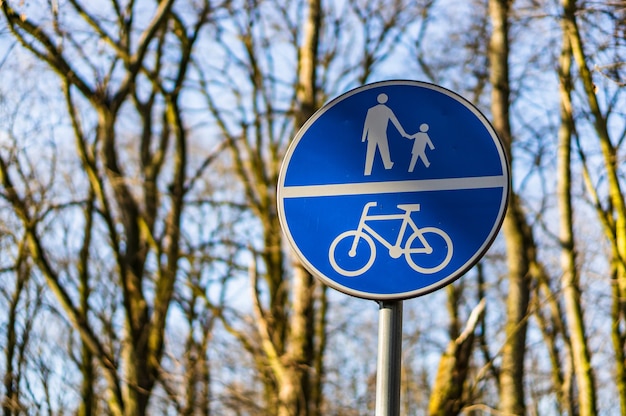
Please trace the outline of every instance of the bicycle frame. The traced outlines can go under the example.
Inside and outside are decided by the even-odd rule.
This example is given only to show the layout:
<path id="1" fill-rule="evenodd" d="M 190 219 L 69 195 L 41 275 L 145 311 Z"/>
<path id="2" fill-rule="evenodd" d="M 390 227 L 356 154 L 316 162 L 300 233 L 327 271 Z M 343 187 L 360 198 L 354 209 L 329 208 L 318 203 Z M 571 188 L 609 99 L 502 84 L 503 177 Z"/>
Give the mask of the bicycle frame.
<path id="1" fill-rule="evenodd" d="M 403 239 L 406 232 L 407 226 L 411 227 L 414 233 L 420 233 L 419 229 L 410 216 L 411 213 L 419 210 L 419 204 L 412 205 L 415 209 L 404 208 L 404 213 L 398 214 L 391 214 L 369 215 L 368 212 L 370 208 L 376 206 L 377 202 L 369 202 L 364 206 L 357 230 L 357 234 L 349 253 L 352 256 L 356 254 L 356 249 L 360 238 L 363 233 L 367 232 L 389 250 L 389 253 L 392 258 L 397 258 L 401 256 L 403 252 L 401 245 Z M 393 245 L 367 224 L 367 222 L 376 221 L 385 221 L 388 220 L 403 220 L 396 240 Z M 427 244 L 420 234 L 420 241 Z"/>

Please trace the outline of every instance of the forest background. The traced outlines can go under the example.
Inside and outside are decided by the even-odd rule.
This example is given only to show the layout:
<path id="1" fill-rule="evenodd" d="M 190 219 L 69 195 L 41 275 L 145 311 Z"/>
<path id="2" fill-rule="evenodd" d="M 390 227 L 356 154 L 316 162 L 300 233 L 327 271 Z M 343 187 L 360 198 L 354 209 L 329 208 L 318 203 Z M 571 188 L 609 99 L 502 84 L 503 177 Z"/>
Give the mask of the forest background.
<path id="1" fill-rule="evenodd" d="M 297 129 L 325 102 L 356 86 L 385 79 L 410 79 L 435 83 L 461 94 L 480 108 L 500 135 L 513 165 L 511 202 L 500 235 L 482 261 L 456 283 L 432 294 L 404 302 L 401 415 L 605 415 L 626 414 L 626 162 L 626 4 L 620 0 L 475 0 L 460 2 L 444 0 L 0 0 L 0 403 L 3 415 L 360 415 L 373 414 L 378 304 L 327 290 L 295 261 L 278 226 L 275 187 L 281 160 Z"/>

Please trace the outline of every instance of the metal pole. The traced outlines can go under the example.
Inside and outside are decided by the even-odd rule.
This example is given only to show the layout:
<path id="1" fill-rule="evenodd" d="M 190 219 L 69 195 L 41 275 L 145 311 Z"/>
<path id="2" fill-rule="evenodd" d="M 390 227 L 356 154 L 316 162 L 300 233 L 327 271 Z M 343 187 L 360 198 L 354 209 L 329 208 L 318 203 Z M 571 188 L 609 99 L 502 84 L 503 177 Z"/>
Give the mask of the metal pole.
<path id="1" fill-rule="evenodd" d="M 399 416 L 400 412 L 400 383 L 401 367 L 402 335 L 402 301 L 381 301 L 379 312 L 378 356 L 377 367 L 376 404 L 376 416 Z"/>

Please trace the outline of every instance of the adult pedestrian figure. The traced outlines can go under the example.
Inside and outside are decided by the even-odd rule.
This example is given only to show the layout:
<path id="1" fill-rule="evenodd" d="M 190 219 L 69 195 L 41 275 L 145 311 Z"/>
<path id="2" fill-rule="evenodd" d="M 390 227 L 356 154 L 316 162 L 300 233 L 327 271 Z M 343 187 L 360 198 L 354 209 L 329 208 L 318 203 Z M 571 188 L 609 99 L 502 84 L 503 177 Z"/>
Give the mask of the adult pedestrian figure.
<path id="1" fill-rule="evenodd" d="M 387 129 L 390 120 L 403 137 L 407 138 L 411 137 L 405 131 L 390 108 L 385 105 L 388 100 L 388 96 L 382 93 L 377 96 L 377 100 L 379 104 L 372 107 L 367 111 L 362 137 L 362 142 L 368 141 L 367 146 L 364 175 L 369 176 L 372 171 L 374 157 L 377 148 L 379 150 L 385 169 L 388 170 L 392 168 L 394 163 L 391 161 L 388 144 Z"/>
<path id="2" fill-rule="evenodd" d="M 428 145 L 431 150 L 434 150 L 434 146 L 427 132 L 429 129 L 429 125 L 425 123 L 420 125 L 420 131 L 414 135 L 408 138 L 414 139 L 412 150 L 412 158 L 409 167 L 408 172 L 413 172 L 417 160 L 421 157 L 424 164 L 427 169 L 429 167 L 430 163 L 426 155 L 426 145 Z"/>

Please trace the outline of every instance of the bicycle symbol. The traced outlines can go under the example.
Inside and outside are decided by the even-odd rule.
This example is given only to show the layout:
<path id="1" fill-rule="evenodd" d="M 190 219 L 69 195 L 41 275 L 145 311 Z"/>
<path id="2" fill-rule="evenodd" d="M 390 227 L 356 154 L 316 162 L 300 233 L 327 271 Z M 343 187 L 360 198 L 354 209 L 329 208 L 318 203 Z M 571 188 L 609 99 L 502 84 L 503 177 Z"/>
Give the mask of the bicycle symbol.
<path id="1" fill-rule="evenodd" d="M 410 214 L 420 210 L 420 204 L 398 204 L 397 207 L 404 212 L 400 214 L 368 215 L 369 209 L 376 206 L 377 202 L 369 202 L 364 206 L 357 229 L 343 232 L 334 239 L 329 248 L 329 260 L 335 271 L 347 277 L 354 277 L 365 273 L 373 264 L 376 258 L 376 246 L 374 242 L 374 238 L 388 249 L 390 257 L 396 259 L 404 255 L 409 266 L 416 271 L 425 274 L 435 273 L 443 269 L 449 262 L 453 253 L 452 241 L 446 232 L 436 227 L 428 227 L 418 228 Z M 396 240 L 394 244 L 388 241 L 371 227 L 367 222 L 388 220 L 402 220 Z M 441 253 L 435 253 L 444 259 L 437 264 L 428 266 L 421 266 L 417 263 L 427 259 L 436 252 L 428 240 L 432 242 L 436 235 L 442 238 L 445 244 L 445 256 Z M 348 265 L 345 259 L 345 253 L 350 258 L 357 258 L 357 249 L 359 253 L 359 258 L 365 260 L 363 265 Z M 413 232 L 402 246 L 407 227 Z M 361 240 L 365 241 L 367 245 L 359 244 Z M 338 263 L 343 260 L 343 266 Z M 340 246 L 340 253 L 336 252 Z M 346 253 L 345 248 L 350 248 Z"/>

